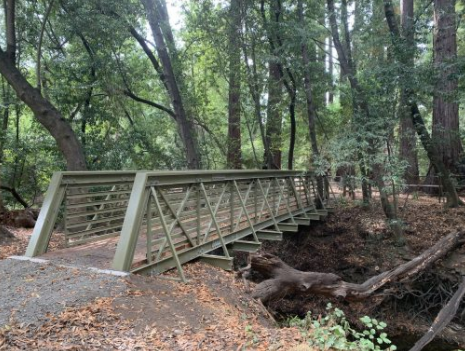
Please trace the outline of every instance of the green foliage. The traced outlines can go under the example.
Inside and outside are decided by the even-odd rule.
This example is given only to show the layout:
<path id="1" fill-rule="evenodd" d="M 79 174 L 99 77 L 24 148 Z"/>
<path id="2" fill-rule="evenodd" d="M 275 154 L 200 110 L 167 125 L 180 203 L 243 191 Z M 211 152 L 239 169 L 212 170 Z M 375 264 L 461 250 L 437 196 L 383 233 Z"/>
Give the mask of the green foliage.
<path id="1" fill-rule="evenodd" d="M 305 318 L 294 317 L 287 321 L 286 325 L 299 328 L 310 346 L 317 347 L 322 350 L 327 350 L 331 349 L 340 350 L 352 350 L 365 351 L 378 350 L 393 351 L 397 349 L 396 345 L 392 345 L 386 333 L 382 331 L 387 327 L 386 323 L 377 320 L 366 316 L 359 319 L 364 326 L 364 330 L 358 331 L 351 327 L 345 316 L 343 311 L 337 308 L 333 308 L 332 303 L 327 303 L 327 316 L 312 316 L 311 312 L 308 312 Z"/>

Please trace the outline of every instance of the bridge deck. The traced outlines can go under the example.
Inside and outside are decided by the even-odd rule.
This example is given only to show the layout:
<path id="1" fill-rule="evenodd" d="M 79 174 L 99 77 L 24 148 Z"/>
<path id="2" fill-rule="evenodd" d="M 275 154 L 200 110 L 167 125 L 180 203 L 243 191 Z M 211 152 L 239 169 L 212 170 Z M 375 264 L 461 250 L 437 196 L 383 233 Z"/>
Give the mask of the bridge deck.
<path id="1" fill-rule="evenodd" d="M 112 269 L 112 265 L 119 237 L 113 237 L 77 246 L 64 248 L 57 250 L 51 251 L 39 256 L 39 258 L 56 262 L 60 264 L 74 266 L 94 267 L 101 269 Z M 145 260 L 145 256 L 146 250 L 145 246 L 146 240 L 145 235 L 141 235 L 138 240 L 134 256 L 134 260 L 141 261 Z"/>

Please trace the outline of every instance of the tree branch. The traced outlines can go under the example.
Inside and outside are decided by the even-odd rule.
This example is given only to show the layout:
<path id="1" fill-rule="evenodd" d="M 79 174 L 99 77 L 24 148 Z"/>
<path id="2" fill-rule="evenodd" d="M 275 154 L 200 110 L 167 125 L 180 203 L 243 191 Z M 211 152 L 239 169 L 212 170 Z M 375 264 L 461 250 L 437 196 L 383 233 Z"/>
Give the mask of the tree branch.
<path id="1" fill-rule="evenodd" d="M 30 206 L 21 196 L 16 190 L 15 188 L 7 187 L 9 186 L 0 185 L 0 189 L 3 190 L 10 192 L 15 199 L 25 208 L 29 208 Z"/>
<path id="2" fill-rule="evenodd" d="M 123 90 L 123 94 L 132 99 L 138 102 L 140 102 L 156 108 L 163 111 L 167 113 L 176 121 L 177 117 L 175 113 L 170 109 L 164 106 L 149 100 L 140 97 L 128 90 Z"/>

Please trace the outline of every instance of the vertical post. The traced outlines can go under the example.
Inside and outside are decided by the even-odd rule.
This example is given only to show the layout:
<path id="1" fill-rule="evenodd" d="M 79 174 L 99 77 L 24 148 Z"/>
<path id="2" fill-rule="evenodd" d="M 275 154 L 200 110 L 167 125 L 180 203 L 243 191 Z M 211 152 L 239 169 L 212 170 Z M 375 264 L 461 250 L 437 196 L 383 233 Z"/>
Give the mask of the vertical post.
<path id="1" fill-rule="evenodd" d="M 197 190 L 196 195 L 197 193 L 196 200 L 197 204 L 196 211 L 196 216 L 197 238 L 197 245 L 200 245 L 201 241 L 201 222 L 200 218 L 201 212 L 201 193 L 200 186 L 197 185 Z"/>
<path id="2" fill-rule="evenodd" d="M 278 214 L 277 203 L 277 198 L 276 193 L 275 182 L 273 182 L 274 178 L 270 178 L 271 185 L 272 187 L 271 189 L 272 193 L 273 211 L 273 216 L 275 216 Z"/>
<path id="3" fill-rule="evenodd" d="M 233 183 L 231 180 L 230 185 L 230 232 L 231 234 L 234 230 L 234 200 L 235 202 L 234 195 Z"/>
<path id="4" fill-rule="evenodd" d="M 62 172 L 55 172 L 52 177 L 38 218 L 28 245 L 25 256 L 32 257 L 40 255 L 46 252 L 59 210 L 60 207 L 65 195 L 65 187 L 61 184 L 63 175 Z"/>
<path id="5" fill-rule="evenodd" d="M 288 179 L 284 178 L 286 185 L 286 193 L 287 203 L 287 207 L 290 207 L 290 193 L 291 195 L 290 187 L 290 177 L 286 178 Z"/>
<path id="6" fill-rule="evenodd" d="M 147 262 L 150 263 L 152 262 L 152 233 L 151 212 L 151 203 L 150 196 L 147 201 L 147 229 L 146 237 L 147 241 Z"/>
<path id="7" fill-rule="evenodd" d="M 117 246 L 112 266 L 113 270 L 124 271 L 130 271 L 134 255 L 136 245 L 139 235 L 140 226 L 142 221 L 144 211 L 145 211 L 149 195 L 147 188 L 147 182 L 148 176 L 146 172 L 138 172 L 135 177 L 133 187 L 129 200 L 119 240 Z"/>
<path id="8" fill-rule="evenodd" d="M 258 193 L 257 184 L 257 180 L 255 179 L 253 180 L 254 184 L 254 223 L 257 223 L 258 218 L 258 203 L 257 199 Z"/>

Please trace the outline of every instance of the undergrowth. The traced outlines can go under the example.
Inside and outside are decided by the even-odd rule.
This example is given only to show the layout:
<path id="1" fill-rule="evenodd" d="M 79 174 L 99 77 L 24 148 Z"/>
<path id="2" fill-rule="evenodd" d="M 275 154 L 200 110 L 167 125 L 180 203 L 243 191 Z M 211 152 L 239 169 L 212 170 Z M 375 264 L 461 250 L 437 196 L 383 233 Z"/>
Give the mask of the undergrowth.
<path id="1" fill-rule="evenodd" d="M 326 316 L 314 316 L 309 311 L 304 318 L 295 317 L 288 319 L 285 323 L 286 326 L 299 328 L 309 346 L 323 350 L 353 350 L 366 351 L 377 350 L 392 351 L 397 350 L 397 346 L 393 345 L 384 330 L 388 324 L 366 316 L 359 318 L 365 328 L 361 331 L 352 328 L 347 320 L 343 311 L 337 308 L 333 308 L 332 304 L 328 303 Z"/>

